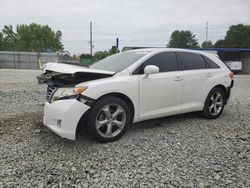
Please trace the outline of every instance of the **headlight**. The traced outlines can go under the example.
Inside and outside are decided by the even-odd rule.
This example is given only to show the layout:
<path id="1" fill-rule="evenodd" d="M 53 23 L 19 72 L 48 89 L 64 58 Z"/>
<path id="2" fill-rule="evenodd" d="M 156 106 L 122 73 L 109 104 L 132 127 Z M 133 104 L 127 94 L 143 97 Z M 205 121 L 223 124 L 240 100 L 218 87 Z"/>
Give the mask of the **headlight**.
<path id="1" fill-rule="evenodd" d="M 79 94 L 86 90 L 88 88 L 85 86 L 77 86 L 79 87 L 71 88 L 58 88 L 54 94 L 53 93 L 53 98 L 52 96 L 51 102 L 53 102 L 63 97 L 70 96 L 74 97 L 74 94 L 76 97 L 78 93 Z"/>

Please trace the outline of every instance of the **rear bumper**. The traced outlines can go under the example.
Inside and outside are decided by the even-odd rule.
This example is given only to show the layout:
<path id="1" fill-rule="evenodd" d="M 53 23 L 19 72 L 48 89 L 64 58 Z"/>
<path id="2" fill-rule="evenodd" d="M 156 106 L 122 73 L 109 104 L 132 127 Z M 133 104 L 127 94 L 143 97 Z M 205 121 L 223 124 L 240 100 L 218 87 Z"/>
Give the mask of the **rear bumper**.
<path id="1" fill-rule="evenodd" d="M 234 80 L 232 80 L 230 85 L 230 89 L 233 88 L 234 84 Z"/>
<path id="2" fill-rule="evenodd" d="M 232 80 L 230 85 L 231 86 L 227 87 L 226 96 L 226 104 L 229 99 L 231 94 L 231 88 L 233 88 L 234 84 L 234 80 Z"/>
<path id="3" fill-rule="evenodd" d="M 78 101 L 75 99 L 69 99 L 65 100 L 59 100 L 52 103 L 45 102 L 44 111 L 44 116 L 43 121 L 45 126 L 52 130 L 55 133 L 63 138 L 66 138 L 71 140 L 75 140 L 76 131 L 78 123 L 83 114 L 87 111 L 90 107 L 83 103 Z"/>

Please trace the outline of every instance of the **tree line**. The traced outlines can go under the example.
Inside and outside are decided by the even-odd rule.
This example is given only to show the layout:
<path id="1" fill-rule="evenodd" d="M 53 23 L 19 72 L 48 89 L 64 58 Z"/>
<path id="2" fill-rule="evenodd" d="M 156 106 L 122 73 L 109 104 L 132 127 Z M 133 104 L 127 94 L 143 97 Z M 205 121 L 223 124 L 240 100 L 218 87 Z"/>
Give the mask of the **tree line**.
<path id="1" fill-rule="evenodd" d="M 234 25 L 230 26 L 224 38 L 217 41 L 213 44 L 212 41 L 204 41 L 199 47 L 198 41 L 195 37 L 195 35 L 190 31 L 181 31 L 177 30 L 172 33 L 170 39 L 169 44 L 168 42 L 167 47 L 176 48 L 200 48 L 198 47 L 207 48 L 250 48 L 250 25 L 236 24 L 238 25 Z"/>
<path id="2" fill-rule="evenodd" d="M 49 51 L 56 51 L 61 50 L 63 49 L 63 45 L 61 41 L 62 34 L 61 31 L 57 30 L 58 31 L 54 31 L 47 25 L 42 25 L 34 23 L 32 23 L 28 25 L 25 24 L 17 25 L 15 31 L 14 30 L 12 26 L 13 25 L 5 25 L 1 32 L 0 33 L 0 50 L 5 51 L 34 51 L 38 52 Z"/>

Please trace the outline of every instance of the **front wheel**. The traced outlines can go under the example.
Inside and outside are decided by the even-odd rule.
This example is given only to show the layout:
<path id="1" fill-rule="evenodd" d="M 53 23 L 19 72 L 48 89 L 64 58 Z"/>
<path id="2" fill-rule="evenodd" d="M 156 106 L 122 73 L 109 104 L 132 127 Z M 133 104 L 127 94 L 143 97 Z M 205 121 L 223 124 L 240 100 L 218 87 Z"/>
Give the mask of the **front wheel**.
<path id="1" fill-rule="evenodd" d="M 209 93 L 205 102 L 203 112 L 202 110 L 202 115 L 207 118 L 212 119 L 218 118 L 223 111 L 226 100 L 225 95 L 222 89 L 215 87 Z"/>
<path id="2" fill-rule="evenodd" d="M 96 104 L 92 107 L 89 114 L 87 123 L 88 125 L 88 131 L 90 135 L 91 136 L 96 140 L 100 142 L 111 142 L 116 140 L 120 138 L 125 132 L 131 121 L 131 119 L 129 109 L 125 102 L 119 98 L 110 96 L 109 96 L 99 99 Z"/>

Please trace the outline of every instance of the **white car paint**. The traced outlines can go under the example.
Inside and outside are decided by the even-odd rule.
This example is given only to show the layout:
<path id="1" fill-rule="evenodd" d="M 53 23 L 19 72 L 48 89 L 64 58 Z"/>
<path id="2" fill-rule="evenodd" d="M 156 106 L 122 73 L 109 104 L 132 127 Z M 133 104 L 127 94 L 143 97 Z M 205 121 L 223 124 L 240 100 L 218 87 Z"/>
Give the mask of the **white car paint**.
<path id="1" fill-rule="evenodd" d="M 147 49 L 135 50 L 139 52 L 148 52 L 147 54 L 122 71 L 115 74 L 115 72 L 90 69 L 81 67 L 74 65 L 67 65 L 56 63 L 49 63 L 44 67 L 44 71 L 48 70 L 63 73 L 71 73 L 82 72 L 112 74 L 112 77 L 89 81 L 77 84 L 76 86 L 87 86 L 88 88 L 81 95 L 97 100 L 101 97 L 107 94 L 118 93 L 125 95 L 132 101 L 134 108 L 134 113 L 133 122 L 137 122 L 149 119 L 195 111 L 200 111 L 203 109 L 205 100 L 210 90 L 217 85 L 222 85 L 227 88 L 231 85 L 231 80 L 228 75 L 230 71 L 215 55 L 204 52 L 189 50 L 163 48 L 165 49 Z M 189 70 L 185 71 L 180 70 L 171 72 L 164 72 L 147 75 L 132 75 L 132 72 L 147 59 L 161 52 L 185 52 L 201 54 L 208 57 L 219 65 L 220 69 Z M 65 100 L 61 100 L 50 103 L 46 101 L 44 112 L 44 124 L 51 129 L 57 134 L 64 138 L 74 140 L 76 132 L 77 124 L 82 116 L 90 107 L 85 104 L 74 99 L 69 99 Z M 60 120 L 62 124 L 59 128 L 58 124 L 58 120 Z"/>
<path id="2" fill-rule="evenodd" d="M 66 64 L 60 63 L 56 63 L 48 62 L 50 63 L 46 63 L 43 67 L 43 71 L 47 71 L 45 70 L 52 71 L 62 73 L 73 74 L 71 73 L 81 72 L 98 73 L 110 74 L 114 74 L 115 72 L 99 70 L 91 69 L 86 68 L 88 67 L 82 67 L 78 65 Z"/>

